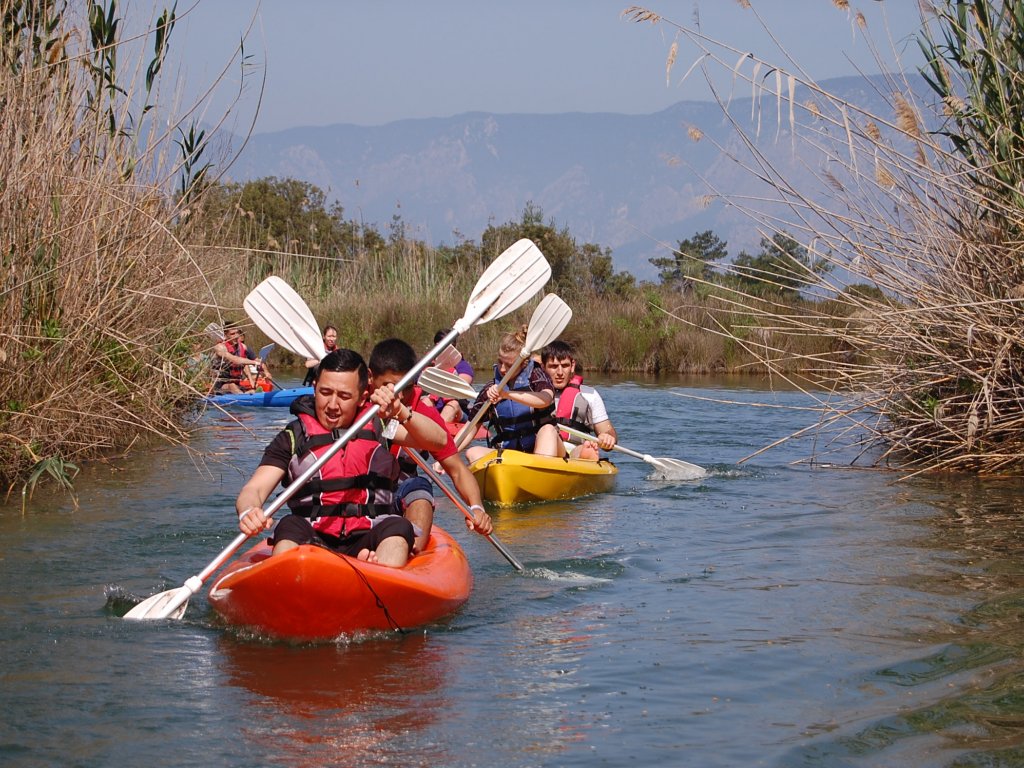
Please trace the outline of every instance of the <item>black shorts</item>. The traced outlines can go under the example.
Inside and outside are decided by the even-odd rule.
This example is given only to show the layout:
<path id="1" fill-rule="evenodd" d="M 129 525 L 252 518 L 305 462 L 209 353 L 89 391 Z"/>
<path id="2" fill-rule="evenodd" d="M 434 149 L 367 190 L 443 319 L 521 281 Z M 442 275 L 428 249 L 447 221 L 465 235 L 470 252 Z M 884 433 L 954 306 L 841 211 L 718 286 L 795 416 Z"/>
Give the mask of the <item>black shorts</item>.
<path id="1" fill-rule="evenodd" d="M 298 544 L 319 543 L 334 551 L 354 557 L 363 549 L 374 551 L 387 538 L 398 536 L 406 540 L 411 552 L 414 541 L 414 531 L 412 523 L 403 517 L 392 515 L 385 516 L 370 529 L 357 531 L 342 538 L 316 532 L 308 518 L 293 514 L 290 514 L 280 520 L 274 529 L 271 544 L 281 541 L 292 541 Z"/>

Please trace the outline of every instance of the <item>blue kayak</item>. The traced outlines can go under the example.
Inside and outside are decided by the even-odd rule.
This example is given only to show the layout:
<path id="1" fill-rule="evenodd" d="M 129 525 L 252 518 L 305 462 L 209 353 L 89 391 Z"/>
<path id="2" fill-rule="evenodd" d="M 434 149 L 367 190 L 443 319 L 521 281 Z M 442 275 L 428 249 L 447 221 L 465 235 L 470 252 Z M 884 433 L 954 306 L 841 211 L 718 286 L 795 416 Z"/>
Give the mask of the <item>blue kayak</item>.
<path id="1" fill-rule="evenodd" d="M 238 394 L 226 394 L 212 395 L 205 398 L 208 403 L 223 407 L 230 406 L 271 407 L 288 407 L 297 397 L 313 394 L 313 387 L 295 387 L 283 389 L 277 389 L 267 392 L 261 391 Z"/>

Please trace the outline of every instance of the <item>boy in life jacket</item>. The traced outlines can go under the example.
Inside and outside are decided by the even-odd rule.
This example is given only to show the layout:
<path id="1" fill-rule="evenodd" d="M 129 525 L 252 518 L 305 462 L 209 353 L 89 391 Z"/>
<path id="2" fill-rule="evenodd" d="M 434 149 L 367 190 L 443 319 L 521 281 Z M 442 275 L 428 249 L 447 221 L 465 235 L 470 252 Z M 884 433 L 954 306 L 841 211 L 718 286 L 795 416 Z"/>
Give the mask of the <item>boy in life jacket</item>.
<path id="1" fill-rule="evenodd" d="M 218 337 L 213 347 L 214 393 L 242 394 L 244 390 L 242 383 L 243 378 L 248 385 L 248 378 L 243 374 L 256 358 L 255 352 L 248 351 L 243 342 L 239 342 L 239 330 L 230 322 L 225 324 L 223 331 L 213 325 L 207 326 L 207 332 Z"/>
<path id="2" fill-rule="evenodd" d="M 468 506 L 474 519 L 466 519 L 467 528 L 483 535 L 491 533 L 493 529 L 492 521 L 483 508 L 479 486 L 455 445 L 453 438 L 436 408 L 424 398 L 424 394 L 418 386 L 405 388 L 397 397 L 413 412 L 434 423 L 443 433 L 443 443 L 425 442 L 411 433 L 401 440 L 397 434 L 392 441 L 392 453 L 398 457 L 401 473 L 397 494 L 404 516 L 412 522 L 417 529 L 413 552 L 422 551 L 429 538 L 435 507 L 432 485 L 427 478 L 419 476 L 416 464 L 405 455 L 405 450 L 426 450 L 449 476 L 456 490 Z M 417 362 L 416 353 L 409 344 L 399 338 L 382 340 L 372 350 L 369 360 L 371 393 L 380 387 L 393 387 Z"/>
<path id="3" fill-rule="evenodd" d="M 489 425 L 493 433 L 488 442 L 489 448 L 510 449 L 561 458 L 565 452 L 564 446 L 554 425 L 553 415 L 554 387 L 550 378 L 539 363 L 530 358 L 504 389 L 499 389 L 497 385 L 512 366 L 519 362 L 519 353 L 525 343 L 527 326 L 523 326 L 517 333 L 508 333 L 502 338 L 498 352 L 498 361 L 494 367 L 494 378 L 479 394 L 468 410 L 471 418 L 487 403 L 491 406 L 488 415 Z M 466 458 L 471 463 L 489 451 L 481 446 L 472 446 L 466 450 Z"/>
<path id="4" fill-rule="evenodd" d="M 612 425 L 601 396 L 591 387 L 584 385 L 582 374 L 579 370 L 575 349 L 568 343 L 557 339 L 542 350 L 541 358 L 544 369 L 551 379 L 555 389 L 555 422 L 595 435 L 596 439 L 575 447 L 570 456 L 597 461 L 599 457 L 598 448 L 609 452 L 617 442 L 617 433 Z M 568 437 L 568 433 L 561 433 L 563 440 Z"/>
<path id="5" fill-rule="evenodd" d="M 362 356 L 351 350 L 339 349 L 327 355 L 318 366 L 313 395 L 299 398 L 291 405 L 296 418 L 269 443 L 258 467 L 240 492 L 236 501 L 240 530 L 250 536 L 270 528 L 274 522 L 266 517 L 262 506 L 278 484 L 289 485 L 366 410 L 377 404 L 381 410 L 287 501 L 292 512 L 279 521 L 273 532 L 273 555 L 278 555 L 302 544 L 319 543 L 335 551 L 386 566 L 401 567 L 407 562 L 414 540 L 414 526 L 402 516 L 395 495 L 400 469 L 384 438 L 384 419 L 398 421 L 395 438 L 429 441 L 437 425 L 424 418 L 418 418 L 396 397 L 392 387 L 379 387 L 367 400 L 368 370 Z"/>

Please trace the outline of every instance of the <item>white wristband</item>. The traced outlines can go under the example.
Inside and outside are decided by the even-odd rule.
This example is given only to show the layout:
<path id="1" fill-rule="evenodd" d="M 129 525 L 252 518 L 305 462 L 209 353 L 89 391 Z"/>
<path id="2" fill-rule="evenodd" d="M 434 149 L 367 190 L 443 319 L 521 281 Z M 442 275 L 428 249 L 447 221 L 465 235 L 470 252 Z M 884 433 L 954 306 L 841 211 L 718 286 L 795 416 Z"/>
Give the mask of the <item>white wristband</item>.
<path id="1" fill-rule="evenodd" d="M 472 505 L 468 508 L 472 511 L 473 510 L 480 510 L 481 512 L 485 512 L 485 510 L 483 506 L 479 505 Z"/>

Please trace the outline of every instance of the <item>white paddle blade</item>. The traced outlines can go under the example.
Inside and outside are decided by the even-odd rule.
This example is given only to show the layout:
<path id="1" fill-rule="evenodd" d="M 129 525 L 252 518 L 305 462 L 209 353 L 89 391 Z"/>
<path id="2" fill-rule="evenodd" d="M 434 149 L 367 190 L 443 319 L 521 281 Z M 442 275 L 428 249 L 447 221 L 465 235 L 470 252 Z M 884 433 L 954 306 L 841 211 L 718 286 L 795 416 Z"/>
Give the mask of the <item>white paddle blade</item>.
<path id="1" fill-rule="evenodd" d="M 326 354 L 321 333 L 314 316 L 304 301 L 287 283 L 277 276 L 270 276 L 258 285 L 244 300 L 243 307 L 251 319 L 270 339 L 302 357 L 320 359 Z"/>
<path id="2" fill-rule="evenodd" d="M 445 370 L 453 370 L 463 358 L 462 354 L 452 345 L 450 344 L 435 358 L 434 365 L 438 368 Z"/>
<path id="3" fill-rule="evenodd" d="M 701 479 L 707 475 L 707 471 L 700 466 L 676 459 L 659 457 L 652 458 L 651 464 L 657 469 L 657 474 L 665 479 L 681 481 Z"/>
<path id="4" fill-rule="evenodd" d="M 558 338 L 572 318 L 572 309 L 555 294 L 549 294 L 544 297 L 531 316 L 523 349 L 520 356 L 525 358 Z"/>
<path id="5" fill-rule="evenodd" d="M 186 586 L 156 594 L 142 601 L 126 613 L 123 618 L 133 620 L 174 619 L 181 619 L 184 615 L 188 604 L 187 600 L 192 594 Z M 165 608 L 179 597 L 182 592 L 186 593 L 185 600 L 168 613 Z"/>
<path id="6" fill-rule="evenodd" d="M 417 383 L 424 391 L 441 397 L 455 399 L 474 399 L 477 395 L 476 390 L 459 376 L 436 367 L 428 367 L 420 375 Z"/>
<path id="7" fill-rule="evenodd" d="M 520 307 L 539 291 L 550 278 L 551 268 L 540 249 L 529 239 L 524 238 L 518 241 L 499 255 L 479 279 L 468 302 L 464 316 L 453 327 L 459 334 L 474 324 L 488 322 L 511 312 Z"/>

